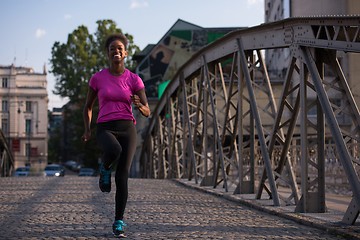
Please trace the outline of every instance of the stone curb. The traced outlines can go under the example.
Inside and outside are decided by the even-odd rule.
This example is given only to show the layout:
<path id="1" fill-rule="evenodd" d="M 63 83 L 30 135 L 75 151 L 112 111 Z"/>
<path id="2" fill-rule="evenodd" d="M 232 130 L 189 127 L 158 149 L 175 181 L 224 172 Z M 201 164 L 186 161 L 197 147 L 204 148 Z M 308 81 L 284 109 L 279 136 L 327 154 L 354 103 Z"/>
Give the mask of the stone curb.
<path id="1" fill-rule="evenodd" d="M 344 239 L 360 239 L 360 233 L 357 232 L 351 229 L 351 227 L 344 227 L 337 225 L 324 221 L 317 219 L 311 218 L 301 215 L 301 213 L 293 213 L 287 212 L 281 209 L 276 207 L 266 206 L 252 200 L 243 199 L 234 195 L 229 194 L 209 189 L 192 184 L 184 181 L 180 179 L 173 179 L 173 181 L 186 187 L 189 187 L 196 190 L 211 194 L 215 196 L 221 197 L 230 201 L 238 203 L 254 209 L 274 215 L 287 219 L 291 220 L 303 225 L 314 227 L 320 229 Z"/>

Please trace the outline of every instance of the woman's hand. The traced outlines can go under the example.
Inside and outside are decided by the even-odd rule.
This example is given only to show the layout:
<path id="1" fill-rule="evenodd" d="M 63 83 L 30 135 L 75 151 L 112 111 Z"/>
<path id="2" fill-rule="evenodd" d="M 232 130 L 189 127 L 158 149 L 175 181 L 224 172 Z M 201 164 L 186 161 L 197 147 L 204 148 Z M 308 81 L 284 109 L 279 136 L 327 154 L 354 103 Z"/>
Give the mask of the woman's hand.
<path id="1" fill-rule="evenodd" d="M 90 126 L 92 115 L 92 109 L 97 96 L 97 94 L 95 90 L 92 89 L 94 88 L 89 87 L 86 102 L 83 111 L 83 116 L 85 131 L 82 137 L 82 141 L 87 142 L 91 137 L 91 133 Z"/>
<path id="2" fill-rule="evenodd" d="M 150 116 L 150 110 L 145 93 L 145 89 L 143 88 L 136 92 L 136 94 L 132 95 L 130 95 L 130 99 L 135 107 L 140 111 L 143 116 L 148 117 Z"/>
<path id="3" fill-rule="evenodd" d="M 85 131 L 85 132 L 82 137 L 82 141 L 86 142 L 90 140 L 91 136 L 91 131 Z"/>
<path id="4" fill-rule="evenodd" d="M 142 104 L 141 103 L 140 98 L 139 96 L 135 94 L 136 95 L 130 95 L 130 98 L 132 102 L 136 108 L 140 108 Z"/>

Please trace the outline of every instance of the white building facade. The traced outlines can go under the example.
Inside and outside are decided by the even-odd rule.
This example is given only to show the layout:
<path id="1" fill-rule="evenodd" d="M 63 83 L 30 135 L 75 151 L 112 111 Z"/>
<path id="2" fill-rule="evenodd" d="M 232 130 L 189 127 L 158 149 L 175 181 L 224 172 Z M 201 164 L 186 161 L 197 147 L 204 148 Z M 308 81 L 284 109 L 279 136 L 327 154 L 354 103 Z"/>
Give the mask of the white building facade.
<path id="1" fill-rule="evenodd" d="M 44 168 L 47 163 L 47 155 L 48 149 L 47 145 L 48 139 L 48 105 L 47 82 L 46 78 L 47 74 L 45 67 L 43 73 L 35 73 L 33 69 L 28 67 L 18 67 L 12 66 L 0 66 L 0 78 L 1 82 L 0 89 L 1 115 L 0 122 L 1 129 L 8 141 L 9 146 L 13 154 L 15 161 L 15 168 L 23 166 L 29 166 L 35 170 L 40 170 Z"/>

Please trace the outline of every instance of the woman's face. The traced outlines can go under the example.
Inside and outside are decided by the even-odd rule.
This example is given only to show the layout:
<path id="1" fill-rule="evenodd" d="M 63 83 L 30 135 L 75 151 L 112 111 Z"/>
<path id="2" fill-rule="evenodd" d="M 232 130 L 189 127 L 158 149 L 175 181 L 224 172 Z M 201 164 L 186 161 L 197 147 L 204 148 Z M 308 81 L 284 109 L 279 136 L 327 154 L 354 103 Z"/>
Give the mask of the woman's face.
<path id="1" fill-rule="evenodd" d="M 127 55 L 127 50 L 126 52 L 124 44 L 121 41 L 117 40 L 115 40 L 110 43 L 108 51 L 108 56 L 110 60 L 111 61 L 115 61 L 115 62 L 124 60 Z"/>

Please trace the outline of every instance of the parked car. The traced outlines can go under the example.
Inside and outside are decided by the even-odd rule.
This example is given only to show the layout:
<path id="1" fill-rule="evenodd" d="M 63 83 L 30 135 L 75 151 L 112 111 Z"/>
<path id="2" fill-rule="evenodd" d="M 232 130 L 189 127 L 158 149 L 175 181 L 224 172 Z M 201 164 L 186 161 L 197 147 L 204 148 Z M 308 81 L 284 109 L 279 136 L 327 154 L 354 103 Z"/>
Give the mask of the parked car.
<path id="1" fill-rule="evenodd" d="M 80 172 L 79 171 L 82 166 L 82 165 L 77 163 L 77 162 L 70 160 L 68 161 L 66 161 L 64 165 L 65 165 L 65 167 L 72 171 L 76 172 Z"/>
<path id="2" fill-rule="evenodd" d="M 57 177 L 63 177 L 65 174 L 65 170 L 61 165 L 55 164 L 49 164 L 51 165 L 47 165 L 44 170 L 44 175 L 48 177 L 56 176 Z"/>
<path id="3" fill-rule="evenodd" d="M 74 161 L 70 160 L 68 161 L 66 161 L 64 165 L 69 169 L 71 170 L 78 164 Z"/>
<path id="4" fill-rule="evenodd" d="M 19 167 L 15 170 L 14 177 L 19 177 L 28 176 L 29 170 L 30 172 L 30 167 Z"/>
<path id="5" fill-rule="evenodd" d="M 80 168 L 78 175 L 79 176 L 97 176 L 97 172 L 94 169 L 90 168 Z"/>

